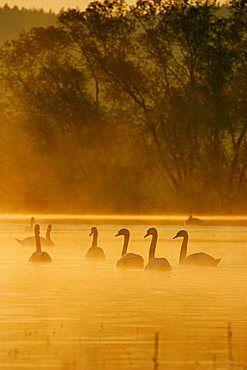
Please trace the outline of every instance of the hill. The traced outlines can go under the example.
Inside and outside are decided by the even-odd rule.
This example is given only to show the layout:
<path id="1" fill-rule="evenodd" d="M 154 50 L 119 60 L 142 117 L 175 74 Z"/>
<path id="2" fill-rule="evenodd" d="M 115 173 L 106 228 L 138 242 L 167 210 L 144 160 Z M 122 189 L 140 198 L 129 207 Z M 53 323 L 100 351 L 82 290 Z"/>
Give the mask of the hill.
<path id="1" fill-rule="evenodd" d="M 47 13 L 42 10 L 29 9 L 21 8 L 21 9 L 16 6 L 12 8 L 6 4 L 4 7 L 0 7 L 0 44 L 3 44 L 5 41 L 14 39 L 18 37 L 21 32 L 29 30 L 34 27 L 41 27 L 39 26 L 47 27 L 56 23 L 57 17 L 55 13 L 51 12 Z"/>

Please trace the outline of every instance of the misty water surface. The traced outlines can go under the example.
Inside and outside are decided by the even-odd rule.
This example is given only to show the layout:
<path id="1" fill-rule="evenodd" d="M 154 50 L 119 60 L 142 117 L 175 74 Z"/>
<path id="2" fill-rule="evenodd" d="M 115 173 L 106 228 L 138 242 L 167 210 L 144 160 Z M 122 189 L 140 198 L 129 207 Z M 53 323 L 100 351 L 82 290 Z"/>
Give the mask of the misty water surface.
<path id="1" fill-rule="evenodd" d="M 35 265 L 27 262 L 33 250 L 29 247 L 22 247 L 15 241 L 15 237 L 22 239 L 28 235 L 23 231 L 29 219 L 18 220 L 13 218 L 9 223 L 2 220 L 0 237 L 1 253 L 0 278 L 0 369 L 46 369 L 121 370 L 138 369 L 142 370 L 163 369 L 247 369 L 247 302 L 246 297 L 247 275 L 247 226 L 207 226 L 187 227 L 189 234 L 189 253 L 203 251 L 217 257 L 223 257 L 218 268 L 186 268 L 178 265 L 181 240 L 172 238 L 180 228 L 185 228 L 183 224 L 162 225 L 155 219 L 152 225 L 157 227 L 159 234 L 156 256 L 167 256 L 174 269 L 167 275 L 140 271 L 122 272 L 116 271 L 114 266 L 121 253 L 123 239 L 114 237 L 118 230 L 126 225 L 126 220 L 119 220 L 114 223 L 106 223 L 99 219 L 99 224 L 77 220 L 64 223 L 61 219 L 53 223 L 52 237 L 56 246 L 44 248 L 54 260 L 51 264 Z M 151 223 L 128 221 L 127 226 L 131 233 L 129 252 L 141 253 L 147 262 L 150 239 L 143 237 Z M 91 264 L 84 260 L 85 251 L 91 246 L 90 226 L 99 226 L 99 244 L 105 251 L 107 258 L 103 263 Z M 157 368 L 153 359 L 155 333 L 159 333 Z M 47 223 L 40 220 L 41 234 L 45 234 Z M 229 340 L 227 326 L 231 322 L 232 336 Z M 229 342 L 233 348 L 230 354 Z"/>

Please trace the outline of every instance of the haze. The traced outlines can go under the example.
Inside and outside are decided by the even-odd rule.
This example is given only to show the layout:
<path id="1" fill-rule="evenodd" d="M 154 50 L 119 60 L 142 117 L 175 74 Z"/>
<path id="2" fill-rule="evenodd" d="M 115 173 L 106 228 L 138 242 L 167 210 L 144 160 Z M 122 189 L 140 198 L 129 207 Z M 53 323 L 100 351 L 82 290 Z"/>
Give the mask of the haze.
<path id="1" fill-rule="evenodd" d="M 115 268 L 116 261 L 120 258 L 123 241 L 122 237 L 115 238 L 116 233 L 127 224 L 130 231 L 129 251 L 142 255 L 146 264 L 151 238 L 143 238 L 148 228 L 146 218 L 138 225 L 130 218 L 119 218 L 106 225 L 106 218 L 98 218 L 93 224 L 91 219 L 76 220 L 74 216 L 67 216 L 67 220 L 60 218 L 35 216 L 35 221 L 40 223 L 41 235 L 45 235 L 47 223 L 53 222 L 52 239 L 56 245 L 42 247 L 52 257 L 52 264 L 37 265 L 27 262 L 34 249 L 29 246 L 21 246 L 14 238 L 23 239 L 27 236 L 28 218 L 17 216 L 7 220 L 0 214 L 0 229 L 1 260 L 0 271 L 1 311 L 0 322 L 1 326 L 0 339 L 1 348 L 0 369 L 22 369 L 77 370 L 81 369 L 108 370 L 156 369 L 181 370 L 226 369 L 234 365 L 237 370 L 246 368 L 247 360 L 246 285 L 247 281 L 246 266 L 247 259 L 246 244 L 246 226 L 193 226 L 187 227 L 189 234 L 189 254 L 201 251 L 222 259 L 217 268 L 185 268 L 177 263 L 182 240 L 172 239 L 179 229 L 184 228 L 183 218 L 172 218 L 174 225 L 163 225 L 159 219 L 150 217 L 148 221 L 159 230 L 156 257 L 166 257 L 174 268 L 168 275 L 141 271 L 120 271 Z M 106 257 L 104 261 L 97 263 L 86 262 L 85 255 L 91 244 L 90 229 L 92 225 L 98 226 L 100 247 L 104 250 Z M 156 337 L 158 352 L 153 346 Z"/>

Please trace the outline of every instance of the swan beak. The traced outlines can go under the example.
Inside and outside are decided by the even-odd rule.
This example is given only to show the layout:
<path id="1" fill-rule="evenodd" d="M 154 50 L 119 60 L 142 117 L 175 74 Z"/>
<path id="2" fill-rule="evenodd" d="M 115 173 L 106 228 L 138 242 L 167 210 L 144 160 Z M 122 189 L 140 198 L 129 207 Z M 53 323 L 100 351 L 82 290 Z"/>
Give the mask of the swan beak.
<path id="1" fill-rule="evenodd" d="M 115 236 L 116 237 L 120 235 L 118 232 Z"/>
<path id="2" fill-rule="evenodd" d="M 145 234 L 144 237 L 145 238 L 150 234 Z"/>
<path id="3" fill-rule="evenodd" d="M 178 235 L 176 235 L 172 238 L 174 239 L 178 238 Z"/>
<path id="4" fill-rule="evenodd" d="M 94 233 L 90 232 L 89 236 L 90 236 Z"/>

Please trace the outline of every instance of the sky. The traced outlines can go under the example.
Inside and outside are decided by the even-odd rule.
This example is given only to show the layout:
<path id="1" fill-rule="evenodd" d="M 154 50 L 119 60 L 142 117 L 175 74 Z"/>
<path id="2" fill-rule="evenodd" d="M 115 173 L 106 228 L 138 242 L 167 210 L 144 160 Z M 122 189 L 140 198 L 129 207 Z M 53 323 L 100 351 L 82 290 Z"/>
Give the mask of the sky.
<path id="1" fill-rule="evenodd" d="M 84 9 L 88 4 L 91 1 L 87 0 L 4 0 L 2 1 L 0 0 L 0 7 L 4 6 L 6 3 L 11 7 L 16 5 L 20 8 L 24 7 L 28 9 L 31 8 L 41 9 L 41 8 L 46 11 L 53 10 L 51 11 L 58 12 L 63 8 L 67 9 L 68 8 L 72 8 L 79 7 L 80 9 Z"/>
<path id="2" fill-rule="evenodd" d="M 82 10 L 86 8 L 87 6 L 91 1 L 92 0 L 4 0 L 0 0 L 0 7 L 4 6 L 7 3 L 10 7 L 17 6 L 20 8 L 24 7 L 28 9 L 31 8 L 41 9 L 41 8 L 46 11 L 52 10 L 53 11 L 57 13 L 63 8 L 65 9 L 70 8 L 74 8 L 78 7 Z M 128 3 L 136 3 L 136 1 L 134 0 L 129 0 Z M 223 1 L 224 0 L 220 0 L 219 2 Z"/>

